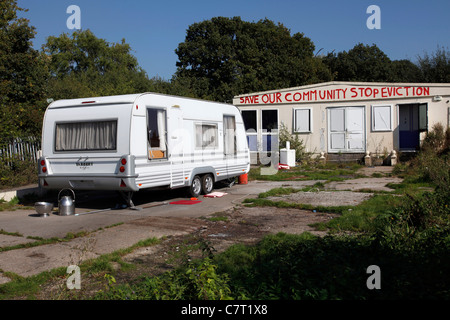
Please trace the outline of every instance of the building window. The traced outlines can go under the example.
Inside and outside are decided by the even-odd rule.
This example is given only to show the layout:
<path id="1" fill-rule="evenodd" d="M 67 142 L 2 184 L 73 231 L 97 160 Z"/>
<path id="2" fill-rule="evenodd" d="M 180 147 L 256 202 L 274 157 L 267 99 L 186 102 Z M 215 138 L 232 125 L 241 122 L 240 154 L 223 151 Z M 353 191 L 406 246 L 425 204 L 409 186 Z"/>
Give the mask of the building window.
<path id="1" fill-rule="evenodd" d="M 242 110 L 241 112 L 246 132 L 248 145 L 250 151 L 258 151 L 257 134 L 257 111 L 255 110 Z"/>
<path id="2" fill-rule="evenodd" d="M 301 109 L 294 109 L 294 132 L 297 133 L 311 133 L 312 131 L 312 112 L 311 108 L 305 108 Z"/>
<path id="3" fill-rule="evenodd" d="M 421 103 L 423 104 L 419 104 L 419 131 L 427 131 L 428 127 L 427 105 L 427 103 Z"/>
<path id="4" fill-rule="evenodd" d="M 372 131 L 392 131 L 392 118 L 393 120 L 392 111 L 392 106 L 390 105 L 373 105 L 372 108 Z"/>
<path id="5" fill-rule="evenodd" d="M 196 148 L 200 149 L 204 149 L 217 148 L 218 146 L 218 131 L 217 124 L 196 124 L 195 126 L 196 140 Z"/>
<path id="6" fill-rule="evenodd" d="M 273 109 L 271 110 L 261 110 L 261 121 L 262 125 L 261 140 L 262 147 L 261 150 L 269 152 L 273 150 L 278 149 L 278 109 Z"/>
<path id="7" fill-rule="evenodd" d="M 252 130 L 256 132 L 257 126 L 257 111 L 255 110 L 243 110 L 241 113 L 246 131 Z"/>
<path id="8" fill-rule="evenodd" d="M 278 128 L 278 110 L 262 110 L 262 128 L 263 132 L 277 132 Z"/>

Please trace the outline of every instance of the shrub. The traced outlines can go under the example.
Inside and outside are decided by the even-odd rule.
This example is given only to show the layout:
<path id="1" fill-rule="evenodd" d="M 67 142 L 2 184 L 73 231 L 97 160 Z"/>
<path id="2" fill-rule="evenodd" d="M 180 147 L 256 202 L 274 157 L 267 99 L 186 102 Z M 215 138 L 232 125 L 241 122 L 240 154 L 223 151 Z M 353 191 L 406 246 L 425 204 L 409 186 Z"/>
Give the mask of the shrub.
<path id="1" fill-rule="evenodd" d="M 191 263 L 187 268 L 182 268 L 167 272 L 160 276 L 156 277 L 145 277 L 140 283 L 133 285 L 116 285 L 114 277 L 110 275 L 105 276 L 108 280 L 107 290 L 101 292 L 96 295 L 96 299 L 133 300 L 216 300 L 231 299 L 230 295 L 231 291 L 228 285 L 229 277 L 225 274 L 219 274 L 216 272 L 217 266 L 213 264 L 211 259 L 205 258 L 198 264 Z"/>
<path id="2" fill-rule="evenodd" d="M 440 123 L 436 123 L 432 128 L 432 130 L 428 131 L 422 143 L 421 147 L 422 151 L 435 153 L 441 154 L 440 153 L 448 151 L 450 144 L 450 130 L 447 126 L 447 129 L 444 129 L 444 126 Z"/>
<path id="3" fill-rule="evenodd" d="M 448 254 L 450 246 L 450 232 L 441 230 L 434 230 L 406 250 L 406 246 L 410 241 L 401 236 L 395 245 L 372 236 L 335 236 L 317 237 L 310 234 L 292 235 L 282 233 L 267 236 L 255 246 L 249 247 L 240 245 L 232 247 L 216 257 L 220 272 L 225 272 L 230 275 L 230 287 L 232 291 L 244 288 L 249 299 L 312 299 L 316 300 L 343 299 L 351 300 L 380 299 L 450 299 L 449 281 L 450 277 L 450 255 Z M 380 266 L 382 286 L 380 290 L 368 290 L 366 283 L 368 278 L 367 269 L 371 265 Z M 406 245 L 400 246 L 400 241 Z"/>
<path id="4" fill-rule="evenodd" d="M 284 123 L 281 123 L 281 126 L 279 134 L 279 140 L 280 146 L 279 144 L 280 149 L 286 147 L 286 142 L 289 141 L 290 143 L 290 147 L 291 149 L 295 149 L 296 155 L 295 157 L 297 162 L 306 161 L 310 159 L 311 155 L 311 153 L 307 152 L 302 140 L 300 139 L 298 134 L 296 134 L 292 135 L 288 130 Z"/>
<path id="5" fill-rule="evenodd" d="M 29 160 L 14 159 L 7 163 L 3 162 L 0 166 L 0 189 L 7 188 L 15 187 L 29 184 L 37 182 L 37 165 L 33 161 Z"/>

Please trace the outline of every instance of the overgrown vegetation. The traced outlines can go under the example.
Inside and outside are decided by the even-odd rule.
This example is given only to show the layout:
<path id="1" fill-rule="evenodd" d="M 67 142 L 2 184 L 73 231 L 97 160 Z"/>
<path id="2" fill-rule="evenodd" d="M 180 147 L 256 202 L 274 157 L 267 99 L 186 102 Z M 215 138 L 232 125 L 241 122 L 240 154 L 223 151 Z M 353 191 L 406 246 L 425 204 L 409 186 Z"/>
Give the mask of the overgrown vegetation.
<path id="1" fill-rule="evenodd" d="M 16 157 L 8 162 L 2 162 L 0 165 L 0 190 L 30 184 L 35 184 L 37 181 L 37 164 L 30 160 L 23 160 Z"/>
<path id="2" fill-rule="evenodd" d="M 393 194 L 378 194 L 358 206 L 350 208 L 322 208 L 326 211 L 340 212 L 341 216 L 321 226 L 330 230 L 351 232 L 344 235 L 340 232 L 321 237 L 306 233 L 295 235 L 281 233 L 267 236 L 255 246 L 234 245 L 222 253 L 213 255 L 211 250 L 203 259 L 183 265 L 179 268 L 158 277 L 148 277 L 134 285 L 115 286 L 111 277 L 106 290 L 96 297 L 103 299 L 311 299 L 317 300 L 328 299 L 364 300 L 369 299 L 450 299 L 450 263 L 449 170 L 449 147 L 427 147 L 430 138 L 425 140 L 422 152 L 409 164 L 398 164 L 393 173 L 406 177 L 402 187 L 395 189 Z M 369 290 L 366 284 L 369 276 L 367 268 L 372 265 L 378 266 L 381 271 L 381 290 Z M 261 195 L 256 201 L 268 201 L 266 197 L 302 191 L 292 188 L 277 188 Z M 421 183 L 434 190 L 420 190 L 414 185 Z M 267 202 L 259 205 L 288 205 L 285 203 Z M 320 189 L 323 185 L 318 184 L 313 187 Z M 433 129 L 429 136 L 436 134 Z"/>

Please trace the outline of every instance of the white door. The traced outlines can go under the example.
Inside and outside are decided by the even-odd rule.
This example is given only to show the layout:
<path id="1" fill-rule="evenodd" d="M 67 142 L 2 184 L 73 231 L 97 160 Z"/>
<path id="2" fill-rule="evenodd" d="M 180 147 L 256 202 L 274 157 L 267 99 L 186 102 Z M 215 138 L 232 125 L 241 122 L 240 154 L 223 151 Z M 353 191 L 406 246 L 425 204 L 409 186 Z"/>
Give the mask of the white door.
<path id="1" fill-rule="evenodd" d="M 237 147 L 236 138 L 236 125 L 235 116 L 224 115 L 223 120 L 224 142 L 224 155 L 226 163 L 227 169 L 227 175 L 229 176 L 233 174 L 235 170 L 234 164 L 236 164 Z"/>
<path id="2" fill-rule="evenodd" d="M 329 134 L 328 138 L 328 152 L 365 152 L 365 130 L 364 111 L 364 107 L 341 107 L 337 108 L 328 108 L 328 130 Z"/>
<path id="3" fill-rule="evenodd" d="M 169 122 L 169 151 L 171 174 L 171 187 L 181 186 L 185 184 L 184 175 L 184 147 L 185 141 L 184 141 L 186 134 L 183 128 L 183 114 L 181 108 L 178 106 L 173 106 L 170 111 Z"/>

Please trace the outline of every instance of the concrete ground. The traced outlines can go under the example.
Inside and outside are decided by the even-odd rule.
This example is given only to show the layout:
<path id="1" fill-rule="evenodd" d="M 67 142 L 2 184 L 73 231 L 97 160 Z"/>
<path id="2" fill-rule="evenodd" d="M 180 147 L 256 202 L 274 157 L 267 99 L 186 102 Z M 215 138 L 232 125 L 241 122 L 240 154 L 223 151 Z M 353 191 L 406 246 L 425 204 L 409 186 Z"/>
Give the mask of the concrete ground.
<path id="1" fill-rule="evenodd" d="M 76 215 L 61 216 L 55 211 L 46 217 L 39 216 L 34 210 L 19 210 L 8 212 L 0 212 L 0 248 L 5 248 L 20 244 L 37 241 L 36 239 L 63 238 L 70 233 L 87 232 L 85 236 L 50 244 L 27 248 L 20 248 L 0 252 L 0 284 L 8 282 L 9 278 L 5 276 L 5 272 L 12 272 L 24 277 L 30 276 L 59 267 L 65 267 L 121 249 L 129 247 L 139 242 L 153 237 L 158 238 L 165 236 L 187 234 L 200 227 L 202 222 L 198 218 L 203 217 L 232 208 L 246 198 L 256 197 L 260 193 L 280 186 L 299 188 L 312 185 L 318 181 L 287 181 L 275 182 L 251 181 L 247 184 L 237 184 L 230 188 L 221 188 L 216 191 L 228 193 L 220 198 L 199 197 L 200 203 L 189 205 L 168 204 L 173 201 L 188 199 L 179 191 L 148 191 L 138 193 L 133 199 L 135 204 L 141 210 L 132 210 L 120 207 L 121 199 L 112 193 L 86 193 L 76 198 Z M 339 190 L 340 186 L 351 181 L 353 190 L 360 188 L 367 188 L 367 183 L 362 179 L 354 179 L 335 184 L 334 188 Z M 376 187 L 383 188 L 387 182 L 395 182 L 395 178 L 378 180 Z M 372 181 L 382 178 L 371 178 Z"/>

